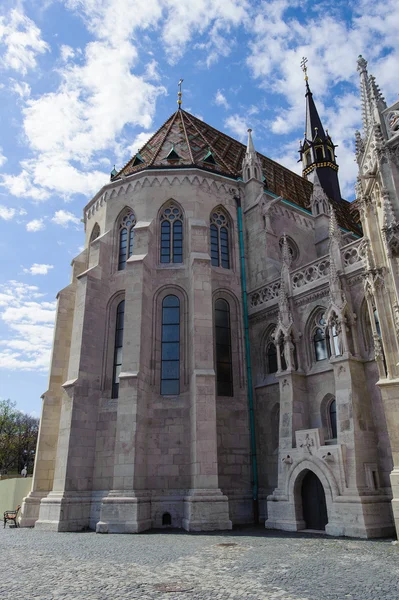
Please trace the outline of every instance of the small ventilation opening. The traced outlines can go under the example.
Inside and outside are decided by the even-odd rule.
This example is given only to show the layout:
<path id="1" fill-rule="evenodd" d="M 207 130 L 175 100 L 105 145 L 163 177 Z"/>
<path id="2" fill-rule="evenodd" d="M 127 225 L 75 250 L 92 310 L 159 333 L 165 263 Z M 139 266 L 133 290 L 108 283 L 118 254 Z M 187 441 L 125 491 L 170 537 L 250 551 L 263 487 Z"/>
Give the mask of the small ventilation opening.
<path id="1" fill-rule="evenodd" d="M 162 519 L 162 526 L 171 526 L 172 524 L 172 519 L 170 513 L 167 512 L 163 514 Z"/>
<path id="2" fill-rule="evenodd" d="M 144 161 L 139 152 L 135 155 L 135 156 L 132 167 L 133 166 L 134 167 L 140 164 L 143 164 L 144 162 Z"/>
<path id="3" fill-rule="evenodd" d="M 164 158 L 167 160 L 178 160 L 181 158 L 176 151 L 174 147 L 174 145 L 172 145 L 172 147 L 169 152 L 167 156 Z"/>

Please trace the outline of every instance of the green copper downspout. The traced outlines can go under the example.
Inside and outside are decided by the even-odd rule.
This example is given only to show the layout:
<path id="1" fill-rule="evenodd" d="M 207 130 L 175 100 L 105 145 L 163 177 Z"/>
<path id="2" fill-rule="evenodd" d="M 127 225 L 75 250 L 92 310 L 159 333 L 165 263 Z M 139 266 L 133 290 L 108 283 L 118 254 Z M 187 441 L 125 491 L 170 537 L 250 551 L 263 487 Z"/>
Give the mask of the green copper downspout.
<path id="1" fill-rule="evenodd" d="M 252 478 L 253 511 L 255 524 L 259 523 L 258 488 L 258 478 L 256 449 L 255 426 L 253 388 L 250 349 L 247 295 L 246 274 L 242 211 L 240 195 L 236 195 L 235 199 L 237 203 L 237 214 L 239 237 L 240 261 L 240 265 L 242 288 L 243 311 L 245 348 L 247 379 L 250 434 Z"/>

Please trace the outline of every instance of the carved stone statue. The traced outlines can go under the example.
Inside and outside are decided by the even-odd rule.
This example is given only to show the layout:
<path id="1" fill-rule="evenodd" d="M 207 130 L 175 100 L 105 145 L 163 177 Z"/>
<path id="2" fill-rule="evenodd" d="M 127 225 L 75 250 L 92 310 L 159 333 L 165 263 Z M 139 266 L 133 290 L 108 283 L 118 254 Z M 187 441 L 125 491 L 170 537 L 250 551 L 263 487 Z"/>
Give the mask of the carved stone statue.
<path id="1" fill-rule="evenodd" d="M 389 112 L 388 117 L 388 123 L 390 128 L 392 132 L 398 131 L 399 129 L 399 110 L 393 110 Z"/>

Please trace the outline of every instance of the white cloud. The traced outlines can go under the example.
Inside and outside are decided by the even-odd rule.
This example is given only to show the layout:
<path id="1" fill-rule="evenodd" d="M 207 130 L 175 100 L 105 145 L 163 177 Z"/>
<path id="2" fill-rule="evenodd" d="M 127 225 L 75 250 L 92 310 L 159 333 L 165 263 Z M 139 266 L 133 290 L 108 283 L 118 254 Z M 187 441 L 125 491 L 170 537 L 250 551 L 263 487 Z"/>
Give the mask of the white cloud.
<path id="1" fill-rule="evenodd" d="M 12 9 L 7 17 L 5 16 L 0 17 L 0 53 L 0 63 L 5 68 L 12 69 L 26 75 L 28 69 L 36 68 L 37 60 L 36 62 L 37 55 L 42 54 L 50 49 L 48 45 L 42 38 L 40 30 L 33 21 L 24 14 L 21 9 Z"/>
<path id="2" fill-rule="evenodd" d="M 53 333 L 53 325 L 55 317 L 55 302 L 48 302 L 41 299 L 43 295 L 39 292 L 40 288 L 12 280 L 0 286 L 0 318 L 5 324 L 9 331 L 9 336 L 0 340 L 0 368 L 9 370 L 28 371 L 47 371 L 49 366 Z"/>
<path id="3" fill-rule="evenodd" d="M 109 180 L 109 174 L 93 168 L 97 153 L 116 148 L 116 141 L 127 123 L 147 128 L 151 126 L 157 96 L 164 92 L 164 88 L 155 86 L 130 72 L 137 58 L 135 48 L 127 40 L 116 47 L 105 41 L 97 41 L 86 45 L 85 62 L 82 66 L 69 64 L 60 71 L 62 82 L 57 91 L 45 94 L 37 99 L 29 99 L 23 111 L 24 119 L 23 125 L 25 134 L 35 157 L 21 162 L 22 172 L 18 175 L 4 175 L 2 179 L 3 186 L 14 196 L 28 196 L 37 200 L 46 200 L 53 192 L 66 198 L 78 192 L 90 196 Z"/>
<path id="4" fill-rule="evenodd" d="M 23 269 L 23 272 L 28 274 L 35 275 L 47 275 L 49 271 L 50 270 L 54 268 L 54 266 L 52 265 L 46 264 L 42 264 L 34 263 L 31 267 Z"/>
<path id="5" fill-rule="evenodd" d="M 302 71 L 299 66 L 303 56 L 308 56 L 309 80 L 323 124 L 328 125 L 334 142 L 339 145 L 337 152 L 342 192 L 344 196 L 352 195 L 356 169 L 353 152 L 354 130 L 360 126 L 360 99 L 357 91 L 358 77 L 355 67 L 358 54 L 364 54 L 370 61 L 370 71 L 376 75 L 378 82 L 393 102 L 397 88 L 397 79 L 393 76 L 399 62 L 399 38 L 397 34 L 399 22 L 399 3 L 395 0 L 362 0 L 351 7 L 351 12 L 343 14 L 343 6 L 323 3 L 319 6 L 314 4 L 304 20 L 302 13 L 296 17 L 292 10 L 295 5 L 303 6 L 303 2 L 288 0 L 273 0 L 259 5 L 253 18 L 253 36 L 249 44 L 250 52 L 247 63 L 254 77 L 259 80 L 261 88 L 275 92 L 275 100 L 281 100 L 268 124 L 273 134 L 302 136 L 304 122 L 305 90 Z M 279 154 L 287 165 L 285 152 L 291 147 L 285 143 Z M 336 85 L 343 82 L 347 85 L 342 96 L 342 88 L 337 92 Z M 291 165 L 294 156 L 288 161 Z"/>
<path id="6" fill-rule="evenodd" d="M 206 54 L 205 62 L 208 67 L 216 61 L 219 56 L 228 56 L 233 40 L 230 29 L 242 25 L 246 22 L 250 3 L 245 0 L 196 0 L 189 2 L 182 2 L 178 0 L 166 0 L 167 13 L 166 22 L 164 23 L 162 37 L 168 49 L 169 62 L 174 62 L 181 56 L 194 33 L 204 34 L 209 28 L 208 37 L 204 43 L 196 46 L 203 49 Z"/>
<path id="7" fill-rule="evenodd" d="M 218 89 L 214 99 L 215 104 L 220 106 L 224 106 L 224 107 L 227 111 L 230 107 L 230 106 L 226 98 L 220 89 Z"/>
<path id="8" fill-rule="evenodd" d="M 141 132 L 136 136 L 131 145 L 127 148 L 128 154 L 132 156 L 136 154 L 147 142 L 154 134 L 156 132 Z"/>
<path id="9" fill-rule="evenodd" d="M 61 60 L 66 63 L 69 59 L 74 57 L 75 53 L 74 49 L 70 46 L 66 45 L 62 45 L 60 48 L 60 52 Z"/>
<path id="10" fill-rule="evenodd" d="M 25 82 L 12 79 L 10 79 L 10 84 L 11 90 L 15 93 L 22 99 L 28 98 L 30 96 L 31 90 L 30 86 Z"/>
<path id="11" fill-rule="evenodd" d="M 63 0 L 65 6 L 82 17 L 94 40 L 87 44 L 82 54 L 67 45 L 60 46 L 61 65 L 57 71 L 61 81 L 57 90 L 27 99 L 23 113 L 23 128 L 32 158 L 21 162 L 21 171 L 18 175 L 10 174 L 4 175 L 0 182 L 12 195 L 46 201 L 54 193 L 67 199 L 77 192 L 89 196 L 109 180 L 109 173 L 98 170 L 99 161 L 104 155 L 104 151 L 121 159 L 126 156 L 121 150 L 125 125 L 151 129 L 157 97 L 166 93 L 166 89 L 158 84 L 159 76 L 155 59 L 150 60 L 143 75 L 133 72 L 139 64 L 136 43 L 139 31 L 158 28 L 163 53 L 172 63 L 182 54 L 194 34 L 199 34 L 203 42 L 203 54 L 208 65 L 217 60 L 218 56 L 226 56 L 234 42 L 231 28 L 237 28 L 245 22 L 249 5 L 248 0 L 197 0 L 187 3 L 176 0 L 148 0 L 144 3 L 138 0 Z"/>
<path id="12" fill-rule="evenodd" d="M 9 208 L 3 205 L 0 205 L 0 218 L 1 218 L 8 221 L 9 220 L 13 219 L 16 214 L 16 210 L 13 208 Z"/>
<path id="13" fill-rule="evenodd" d="M 157 69 L 158 69 L 158 65 L 157 60 L 153 59 L 147 64 L 146 69 L 146 79 L 149 80 L 156 81 L 160 81 L 161 77 Z"/>
<path id="14" fill-rule="evenodd" d="M 53 218 L 50 220 L 56 224 L 66 228 L 71 224 L 80 225 L 80 219 L 68 211 L 60 210 L 55 213 Z"/>
<path id="15" fill-rule="evenodd" d="M 227 129 L 231 131 L 232 135 L 236 137 L 241 141 L 243 141 L 246 139 L 247 135 L 248 126 L 244 118 L 236 114 L 230 116 L 225 120 L 224 125 Z"/>
<path id="16" fill-rule="evenodd" d="M 25 167 L 19 175 L 12 175 L 4 174 L 0 176 L 0 180 L 3 186 L 7 188 L 10 193 L 15 196 L 24 198 L 29 197 L 37 201 L 46 200 L 50 195 L 48 191 L 39 187 L 35 187 L 31 180 L 31 176 L 29 172 L 29 161 L 20 163 Z"/>
<path id="17" fill-rule="evenodd" d="M 5 163 L 7 160 L 7 158 L 3 155 L 2 151 L 3 152 L 2 148 L 0 146 L 0 167 L 2 167 Z"/>
<path id="18" fill-rule="evenodd" d="M 37 232 L 44 229 L 45 227 L 44 221 L 41 217 L 41 219 L 35 219 L 31 221 L 29 221 L 26 225 L 26 230 L 29 232 Z"/>

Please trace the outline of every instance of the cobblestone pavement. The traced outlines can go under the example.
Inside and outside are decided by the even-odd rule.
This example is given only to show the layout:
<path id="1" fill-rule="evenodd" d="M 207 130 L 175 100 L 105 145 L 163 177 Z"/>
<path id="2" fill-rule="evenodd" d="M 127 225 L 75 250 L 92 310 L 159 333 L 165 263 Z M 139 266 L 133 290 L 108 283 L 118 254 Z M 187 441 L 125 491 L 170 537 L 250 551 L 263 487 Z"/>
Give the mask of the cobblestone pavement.
<path id="1" fill-rule="evenodd" d="M 93 533 L 56 533 L 22 529 L 0 529 L 0 600 L 107 600 L 154 599 L 165 600 L 327 600 L 399 600 L 399 545 L 393 545 L 391 540 L 368 541 L 330 538 L 322 536 L 294 535 L 255 529 L 245 529 L 224 534 L 188 534 L 178 531 L 151 532 L 138 535 L 97 535 Z"/>

